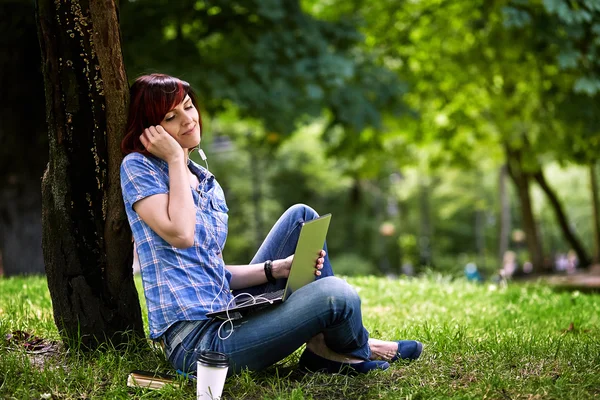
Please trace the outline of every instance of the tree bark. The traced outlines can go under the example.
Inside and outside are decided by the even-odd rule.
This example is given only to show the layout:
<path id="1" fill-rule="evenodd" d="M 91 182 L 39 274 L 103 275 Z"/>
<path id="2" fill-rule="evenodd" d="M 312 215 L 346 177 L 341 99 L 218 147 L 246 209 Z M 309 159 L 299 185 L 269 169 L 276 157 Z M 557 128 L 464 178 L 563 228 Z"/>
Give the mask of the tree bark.
<path id="1" fill-rule="evenodd" d="M 594 242 L 592 260 L 593 263 L 596 264 L 600 262 L 600 215 L 598 195 L 598 186 L 596 172 L 596 167 L 595 163 L 591 163 L 589 167 L 590 179 L 590 184 L 592 199 L 592 208 L 593 214 L 592 218 L 594 237 Z"/>
<path id="2" fill-rule="evenodd" d="M 67 1 L 37 0 L 38 35 L 42 52 L 42 63 L 46 94 L 46 111 L 49 134 L 50 160 L 42 181 L 43 251 L 56 324 L 63 337 L 71 339 L 81 337 L 83 345 L 92 347 L 108 339 L 116 343 L 127 340 L 130 334 L 143 336 L 141 311 L 133 279 L 131 233 L 124 214 L 118 172 L 121 156 L 118 146 L 123 133 L 127 106 L 128 88 L 122 60 L 116 5 L 112 0 Z"/>
<path id="3" fill-rule="evenodd" d="M 588 266 L 590 259 L 583 245 L 572 231 L 567 221 L 567 218 L 563 210 L 558 198 L 546 180 L 542 170 L 538 170 L 533 176 L 546 195 L 554 212 L 564 237 L 578 257 L 580 266 Z"/>
<path id="4" fill-rule="evenodd" d="M 523 167 L 521 151 L 512 149 L 506 144 L 505 149 L 507 157 L 507 170 L 517 189 L 520 205 L 526 243 L 533 267 L 533 272 L 542 272 L 544 266 L 543 261 L 543 254 L 533 213 L 530 194 L 529 190 L 531 177 L 530 174 L 525 171 Z"/>
<path id="5" fill-rule="evenodd" d="M 0 189 L 0 254 L 3 258 L 0 262 L 0 275 L 3 267 L 5 276 L 24 274 L 44 274 L 44 268 L 41 241 L 41 201 L 40 180 L 48 159 L 48 148 L 44 109 L 43 79 L 40 69 L 40 52 L 30 50 L 38 47 L 33 3 L 28 1 L 13 1 L 0 3 L 0 15 L 7 16 L 0 25 L 0 91 Z"/>
<path id="6" fill-rule="evenodd" d="M 98 0 L 89 2 L 91 17 L 94 22 L 94 38 L 95 48 L 102 75 L 106 112 L 106 131 L 108 166 L 105 194 L 107 202 L 104 229 L 106 260 L 106 267 L 104 271 L 107 287 L 112 298 L 116 299 L 120 314 L 127 315 L 129 306 L 135 305 L 140 317 L 137 323 L 142 335 L 141 314 L 138 295 L 133 281 L 132 268 L 133 259 L 131 233 L 126 214 L 120 184 L 120 165 L 123 158 L 120 147 L 127 119 L 129 100 L 129 87 L 123 61 L 120 32 L 117 9 L 113 0 Z"/>

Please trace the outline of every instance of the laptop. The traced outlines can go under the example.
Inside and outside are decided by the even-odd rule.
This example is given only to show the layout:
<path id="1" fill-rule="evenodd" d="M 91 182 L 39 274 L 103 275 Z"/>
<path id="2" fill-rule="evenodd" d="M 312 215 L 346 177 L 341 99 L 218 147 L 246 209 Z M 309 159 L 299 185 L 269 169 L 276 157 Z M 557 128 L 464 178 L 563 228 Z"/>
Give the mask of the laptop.
<path id="1" fill-rule="evenodd" d="M 211 312 L 206 315 L 209 317 L 227 317 L 227 312 L 234 320 L 233 316 L 242 311 L 247 311 L 284 302 L 294 291 L 314 281 L 315 279 L 315 264 L 320 251 L 323 249 L 331 217 L 331 214 L 326 214 L 316 219 L 303 223 L 296 247 L 286 286 L 284 289 L 253 296 L 240 294 L 236 300 L 236 305 L 229 308 Z"/>

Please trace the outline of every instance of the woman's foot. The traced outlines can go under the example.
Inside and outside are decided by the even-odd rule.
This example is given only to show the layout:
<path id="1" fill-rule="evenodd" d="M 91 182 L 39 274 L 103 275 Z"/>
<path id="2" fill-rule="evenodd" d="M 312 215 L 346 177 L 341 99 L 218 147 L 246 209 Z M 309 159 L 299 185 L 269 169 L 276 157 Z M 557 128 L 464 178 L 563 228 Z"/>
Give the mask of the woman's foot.
<path id="1" fill-rule="evenodd" d="M 350 363 L 333 361 L 322 357 L 314 353 L 307 348 L 300 357 L 299 364 L 300 369 L 307 372 L 316 372 L 339 373 L 351 375 L 360 374 L 364 374 L 376 370 L 384 370 L 389 368 L 389 362 L 377 360 L 375 361 L 366 361 Z"/>
<path id="2" fill-rule="evenodd" d="M 393 363 L 399 359 L 414 360 L 418 359 L 421 355 L 423 346 L 421 342 L 410 340 L 402 340 L 394 342 L 390 341 L 384 341 L 376 339 L 369 339 L 369 344 L 371 351 L 372 359 L 379 360 L 385 360 Z"/>

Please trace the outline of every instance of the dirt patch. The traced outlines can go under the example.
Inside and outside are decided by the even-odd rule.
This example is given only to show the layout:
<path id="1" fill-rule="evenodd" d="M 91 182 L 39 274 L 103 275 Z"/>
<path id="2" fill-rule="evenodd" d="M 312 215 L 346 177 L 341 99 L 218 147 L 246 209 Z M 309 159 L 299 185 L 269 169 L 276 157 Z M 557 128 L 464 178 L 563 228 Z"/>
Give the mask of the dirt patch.
<path id="1" fill-rule="evenodd" d="M 57 341 L 41 338 L 23 331 L 14 331 L 6 335 L 5 339 L 6 341 L 8 350 L 24 352 L 30 360 L 31 365 L 41 370 L 45 368 L 49 360 L 54 360 L 65 354 L 65 350 L 63 344 Z"/>

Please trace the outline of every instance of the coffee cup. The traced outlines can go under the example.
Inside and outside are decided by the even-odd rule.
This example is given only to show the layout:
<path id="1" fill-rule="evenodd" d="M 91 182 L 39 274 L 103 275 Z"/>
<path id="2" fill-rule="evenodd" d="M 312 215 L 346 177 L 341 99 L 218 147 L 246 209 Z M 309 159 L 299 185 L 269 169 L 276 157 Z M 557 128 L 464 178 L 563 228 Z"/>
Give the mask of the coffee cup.
<path id="1" fill-rule="evenodd" d="M 229 362 L 228 356 L 220 352 L 206 351 L 200 354 L 197 363 L 197 400 L 217 400 L 221 398 L 222 393 L 228 370 Z"/>

